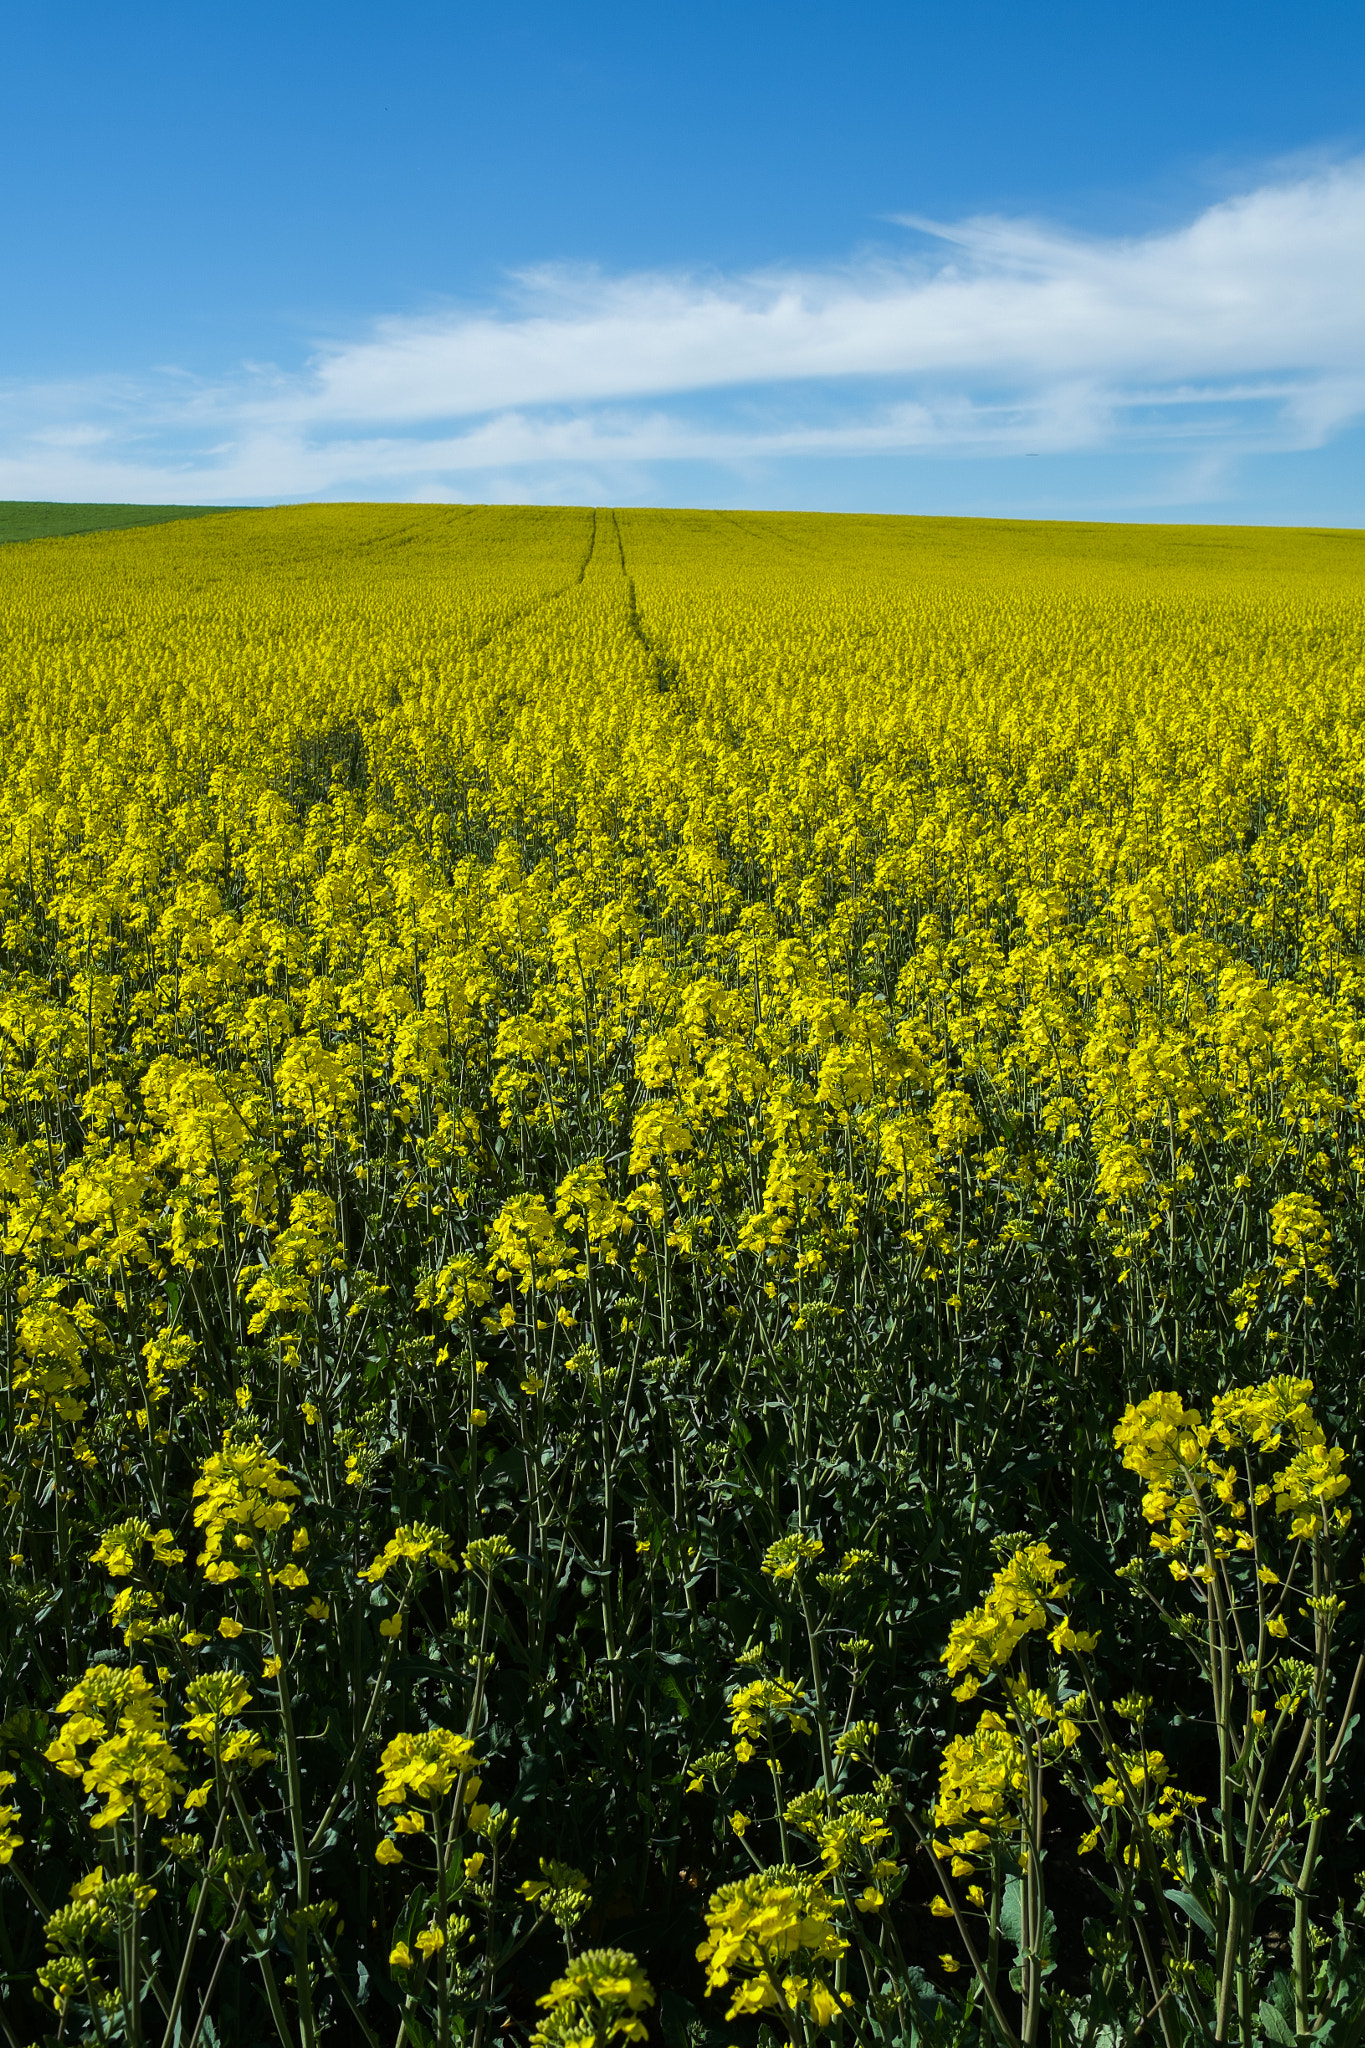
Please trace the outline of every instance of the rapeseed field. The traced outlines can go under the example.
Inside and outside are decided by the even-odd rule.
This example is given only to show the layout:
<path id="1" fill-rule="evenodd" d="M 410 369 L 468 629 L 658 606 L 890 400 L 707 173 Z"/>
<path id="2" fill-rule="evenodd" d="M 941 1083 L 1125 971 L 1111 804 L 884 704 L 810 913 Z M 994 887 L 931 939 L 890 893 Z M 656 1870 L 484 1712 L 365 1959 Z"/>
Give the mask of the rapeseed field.
<path id="1" fill-rule="evenodd" d="M 1351 2042 L 1365 2026 L 1361 1547 L 1357 1533 L 1365 1167 L 1365 538 L 1349 535 L 587 510 L 340 506 L 250 513 L 0 550 L 0 1198 L 6 1402 L 0 1476 L 9 1562 L 0 1635 L 0 2018 L 7 2043 L 551 2048 L 781 2044 Z"/>

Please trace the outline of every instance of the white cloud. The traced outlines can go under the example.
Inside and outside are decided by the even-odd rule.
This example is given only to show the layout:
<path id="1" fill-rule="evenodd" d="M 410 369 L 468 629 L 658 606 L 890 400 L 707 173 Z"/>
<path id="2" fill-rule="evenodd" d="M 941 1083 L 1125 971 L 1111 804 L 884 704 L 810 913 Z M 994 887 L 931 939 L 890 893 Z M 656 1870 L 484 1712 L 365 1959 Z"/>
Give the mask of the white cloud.
<path id="1" fill-rule="evenodd" d="M 943 226 L 905 217 L 921 237 L 904 258 L 737 277 L 542 271 L 514 278 L 502 305 L 420 319 L 382 318 L 362 340 L 323 346 L 299 372 L 255 366 L 212 386 L 169 372 L 141 383 L 13 390 L 0 400 L 0 494 L 244 499 L 367 491 L 464 493 L 464 480 L 539 470 L 610 476 L 625 466 L 888 453 L 998 454 L 1168 447 L 1205 450 L 1213 466 L 1231 450 L 1318 446 L 1365 410 L 1365 159 L 1265 184 L 1169 232 L 1121 239 L 1084 238 L 1028 221 L 980 218 Z"/>
<path id="2" fill-rule="evenodd" d="M 719 281 L 544 272 L 520 279 L 525 305 L 512 314 L 382 323 L 371 340 L 322 354 L 303 416 L 311 419 L 413 421 L 521 406 L 830 378 L 979 377 L 1006 380 L 1112 377 L 1183 378 L 1290 369 L 1359 370 L 1365 341 L 1365 164 L 1225 201 L 1177 232 L 1125 241 L 1082 240 L 1026 223 L 981 219 L 942 229 L 908 216 L 904 224 L 929 231 L 954 254 L 935 270 L 918 261 L 830 273 L 797 273 Z"/>

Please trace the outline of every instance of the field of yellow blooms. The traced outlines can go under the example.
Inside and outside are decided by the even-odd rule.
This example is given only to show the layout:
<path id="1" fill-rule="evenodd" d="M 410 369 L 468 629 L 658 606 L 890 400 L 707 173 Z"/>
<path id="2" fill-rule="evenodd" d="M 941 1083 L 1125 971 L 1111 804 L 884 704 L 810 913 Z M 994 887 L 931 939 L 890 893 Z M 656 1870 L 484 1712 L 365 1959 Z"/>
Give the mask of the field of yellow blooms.
<path id="1" fill-rule="evenodd" d="M 1355 2042 L 1365 2037 L 1365 1770 L 1359 1485 L 1365 1172 L 1365 536 L 567 509 L 337 506 L 269 511 L 0 548 L 0 1261 L 4 1324 L 0 1749 L 0 2025 L 6 2046 L 608 2048 L 765 2048 Z"/>

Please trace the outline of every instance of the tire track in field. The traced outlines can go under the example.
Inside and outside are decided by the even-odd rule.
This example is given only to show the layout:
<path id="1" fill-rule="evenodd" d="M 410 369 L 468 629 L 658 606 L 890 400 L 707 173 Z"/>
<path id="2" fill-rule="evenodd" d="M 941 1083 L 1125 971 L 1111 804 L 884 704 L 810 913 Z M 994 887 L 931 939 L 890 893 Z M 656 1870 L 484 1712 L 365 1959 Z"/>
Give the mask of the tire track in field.
<path id="1" fill-rule="evenodd" d="M 491 733 L 501 740 L 506 737 L 512 719 L 524 701 L 524 688 L 518 682 L 479 675 L 479 657 L 498 641 L 508 636 L 529 619 L 580 589 L 595 555 L 598 536 L 598 513 L 591 510 L 587 548 L 575 572 L 567 581 L 544 592 L 489 624 L 455 653 L 465 665 L 466 687 L 484 686 L 487 723 Z"/>
<path id="2" fill-rule="evenodd" d="M 528 618 L 582 585 L 596 549 L 599 516 L 595 508 L 592 512 L 587 550 L 574 576 L 566 583 L 555 587 L 508 614 L 474 638 L 469 645 L 470 655 L 476 655 Z"/>
<path id="3" fill-rule="evenodd" d="M 635 584 L 627 568 L 623 542 L 617 515 L 613 509 L 610 515 L 622 575 L 626 589 L 628 621 L 632 632 L 644 650 L 649 660 L 657 689 L 663 695 L 674 689 L 679 679 L 675 669 L 666 659 L 644 629 L 639 612 Z"/>

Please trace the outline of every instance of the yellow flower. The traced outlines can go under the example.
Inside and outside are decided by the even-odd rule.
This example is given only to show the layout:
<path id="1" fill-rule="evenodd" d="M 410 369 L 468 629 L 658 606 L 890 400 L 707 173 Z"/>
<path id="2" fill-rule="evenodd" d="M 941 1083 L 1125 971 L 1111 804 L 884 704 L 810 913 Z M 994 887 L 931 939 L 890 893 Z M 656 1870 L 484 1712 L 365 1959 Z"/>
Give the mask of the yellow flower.
<path id="1" fill-rule="evenodd" d="M 19 1809 L 13 1804 L 0 1803 L 0 1866 L 9 1863 L 15 1853 L 23 1844 L 25 1839 L 18 1831 Z M 16 1782 L 15 1773 L 0 1770 L 0 1791 L 6 1790 Z"/>
<path id="2" fill-rule="evenodd" d="M 240 1443 L 229 1434 L 224 1438 L 222 1451 L 207 1458 L 193 1488 L 195 1525 L 203 1529 L 206 1541 L 198 1559 L 211 1583 L 224 1583 L 241 1576 L 240 1567 L 221 1555 L 227 1538 L 248 1543 L 279 1530 L 290 1521 L 300 1489 L 285 1477 L 282 1463 L 268 1454 L 259 1436 Z"/>
<path id="3" fill-rule="evenodd" d="M 243 1633 L 243 1624 L 234 1618 L 226 1616 L 220 1619 L 218 1626 L 218 1633 L 223 1637 L 229 1639 L 235 1639 Z"/>
<path id="4" fill-rule="evenodd" d="M 802 1711 L 801 1695 L 791 1683 L 782 1679 L 759 1679 L 736 1691 L 729 1700 L 732 1733 L 736 1738 L 736 1754 L 741 1761 L 747 1761 L 754 1753 L 753 1742 L 763 1739 L 771 1725 L 788 1725 L 803 1733 L 809 1733 L 809 1723 Z"/>
<path id="5" fill-rule="evenodd" d="M 512 1546 L 503 1536 L 481 1537 L 467 1545 L 462 1554 L 462 1560 L 466 1568 L 486 1578 L 491 1576 L 516 1555 Z"/>
<path id="6" fill-rule="evenodd" d="M 1050 1632 L 1048 1639 L 1054 1651 L 1060 1652 L 1068 1649 L 1083 1655 L 1093 1652 L 1099 1641 L 1099 1632 L 1075 1631 L 1067 1617 L 1063 1618 Z"/>
<path id="7" fill-rule="evenodd" d="M 826 1874 L 811 1876 L 787 1867 L 758 1872 L 736 1884 L 724 1885 L 712 1896 L 706 1916 L 707 1936 L 696 1953 L 707 1966 L 707 1990 L 719 1989 L 737 1979 L 727 2017 L 770 2008 L 774 2001 L 773 1981 L 780 1978 L 787 2010 L 814 2012 L 830 1995 L 822 1972 L 845 1953 L 849 1943 L 834 1923 L 839 1901 L 826 1890 Z"/>
<path id="8" fill-rule="evenodd" d="M 230 1770 L 242 1765 L 252 1770 L 273 1759 L 273 1752 L 246 1729 L 228 1727 L 229 1723 L 241 1715 L 251 1700 L 250 1688 L 240 1674 L 224 1670 L 203 1673 L 191 1680 L 186 1693 L 193 1712 L 183 1728 L 189 1739 L 208 1749 L 220 1765 Z"/>
<path id="9" fill-rule="evenodd" d="M 98 1549 L 92 1555 L 92 1562 L 102 1563 L 112 1577 L 128 1576 L 139 1566 L 143 1549 L 149 1552 L 147 1565 L 167 1568 L 183 1560 L 185 1553 L 174 1545 L 171 1532 L 164 1528 L 155 1531 L 144 1518 L 135 1517 L 105 1531 Z"/>
<path id="10" fill-rule="evenodd" d="M 461 1776 L 478 1767 L 478 1760 L 470 1740 L 452 1730 L 431 1728 L 418 1735 L 398 1734 L 385 1747 L 379 1767 L 380 1784 L 377 1796 L 380 1806 L 413 1802 L 430 1806 L 448 1794 Z"/>
<path id="11" fill-rule="evenodd" d="M 395 1969 L 407 1971 L 413 1967 L 413 1959 L 410 1951 L 406 1943 L 398 1942 L 390 1952 L 389 1959 L 390 1965 Z M 393 1859 L 381 1858 L 382 1862 Z"/>
<path id="12" fill-rule="evenodd" d="M 380 1840 L 375 1852 L 376 1861 L 385 1866 L 396 1865 L 404 1861 L 402 1852 L 398 1845 L 387 1836 Z"/>
<path id="13" fill-rule="evenodd" d="M 410 1576 L 418 1567 L 432 1566 L 453 1570 L 455 1561 L 451 1552 L 450 1539 L 440 1530 L 432 1526 L 414 1523 L 398 1527 L 380 1555 L 360 1575 L 373 1584 L 379 1584 L 398 1563 L 408 1564 Z"/>
<path id="14" fill-rule="evenodd" d="M 1006 1664 L 1027 1633 L 1048 1628 L 1046 1600 L 1062 1598 L 1073 1582 L 1061 1578 L 1066 1566 L 1052 1555 L 1047 1543 L 1036 1543 L 1018 1550 L 994 1575 L 991 1590 L 984 1603 L 951 1625 L 948 1643 L 941 1657 L 952 1677 L 963 1680 L 954 1697 L 970 1700 L 979 1688 L 979 1679 Z M 1093 1639 L 1074 1635 L 1065 1620 L 1054 1633 L 1067 1636 L 1074 1647 L 1093 1646 Z"/>
<path id="15" fill-rule="evenodd" d="M 965 1822 L 981 1822 L 968 1837 L 962 1837 L 953 1874 L 970 1874 L 971 1865 L 962 1857 L 962 1851 L 986 1846 L 991 1834 L 1012 1827 L 1018 1803 L 1027 1786 L 1027 1762 L 1022 1744 L 995 1713 L 983 1713 L 973 1734 L 953 1738 L 944 1751 L 934 1820 L 939 1827 L 959 1827 Z"/>
<path id="16" fill-rule="evenodd" d="M 165 1737 L 165 1705 L 151 1689 L 142 1670 L 94 1665 L 58 1702 L 57 1711 L 66 1717 L 65 1724 L 43 1753 L 63 1774 L 80 1779 L 86 1793 L 95 1793 L 104 1801 L 89 1821 L 96 1831 L 119 1823 L 138 1806 L 158 1818 L 164 1818 L 179 1790 L 176 1781 L 186 1768 Z"/>
<path id="17" fill-rule="evenodd" d="M 823 1555 L 824 1545 L 821 1541 L 798 1532 L 782 1537 L 768 1547 L 762 1561 L 762 1571 L 779 1583 L 792 1582 L 807 1565 L 815 1562 Z"/>
<path id="18" fill-rule="evenodd" d="M 649 2032 L 639 2014 L 656 2000 L 647 1976 L 634 1956 L 619 1950 L 590 1950 L 570 1959 L 565 1972 L 536 2003 L 548 2010 L 548 2016 L 531 2035 L 531 2048 L 559 2048 L 559 2044 L 587 2039 L 608 2042 L 618 2037 L 630 2042 L 644 2042 Z"/>

